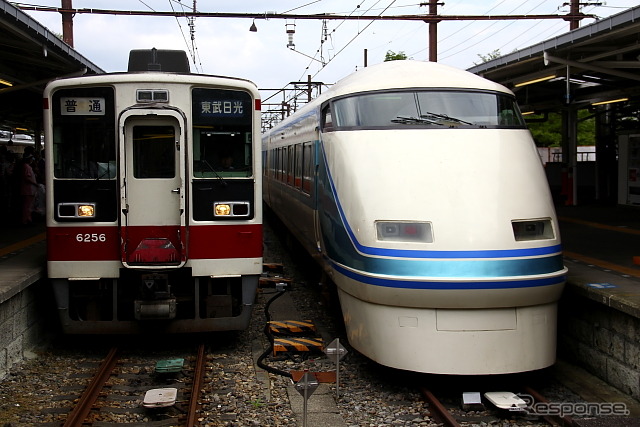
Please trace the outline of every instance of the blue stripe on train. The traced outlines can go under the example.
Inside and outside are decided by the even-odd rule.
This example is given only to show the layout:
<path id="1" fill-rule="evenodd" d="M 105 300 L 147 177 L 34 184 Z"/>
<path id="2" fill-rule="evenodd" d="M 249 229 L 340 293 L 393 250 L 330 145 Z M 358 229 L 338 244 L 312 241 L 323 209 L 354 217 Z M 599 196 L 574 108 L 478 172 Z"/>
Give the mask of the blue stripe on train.
<path id="1" fill-rule="evenodd" d="M 557 285 L 564 283 L 567 277 L 563 274 L 558 276 L 546 278 L 502 281 L 458 281 L 452 282 L 432 280 L 399 280 L 395 279 L 374 277 L 349 270 L 333 262 L 332 267 L 337 271 L 345 276 L 362 283 L 378 286 L 408 289 L 456 290 L 476 290 L 499 289 L 513 289 L 544 286 Z"/>

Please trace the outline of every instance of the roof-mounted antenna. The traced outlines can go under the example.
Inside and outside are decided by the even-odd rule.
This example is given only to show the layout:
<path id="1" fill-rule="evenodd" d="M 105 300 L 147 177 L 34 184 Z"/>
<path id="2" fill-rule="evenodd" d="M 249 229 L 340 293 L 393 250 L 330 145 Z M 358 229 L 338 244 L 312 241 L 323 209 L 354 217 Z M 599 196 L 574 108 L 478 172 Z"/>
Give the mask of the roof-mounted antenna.
<path id="1" fill-rule="evenodd" d="M 148 71 L 161 71 L 162 69 L 161 63 L 158 62 L 157 57 L 157 50 L 155 47 L 151 49 L 151 63 L 148 63 L 147 68 Z"/>

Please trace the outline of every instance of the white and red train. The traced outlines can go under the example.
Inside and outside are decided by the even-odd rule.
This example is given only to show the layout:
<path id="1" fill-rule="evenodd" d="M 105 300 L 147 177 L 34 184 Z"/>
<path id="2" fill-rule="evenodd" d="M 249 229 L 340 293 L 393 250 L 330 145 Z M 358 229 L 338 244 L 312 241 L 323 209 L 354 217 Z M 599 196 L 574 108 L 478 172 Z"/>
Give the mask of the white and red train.
<path id="1" fill-rule="evenodd" d="M 562 292 L 567 270 L 563 265 L 558 225 L 547 182 L 536 148 L 512 93 L 504 87 L 470 73 L 439 64 L 414 61 L 393 61 L 365 68 L 345 78 L 263 136 L 264 200 L 309 252 L 320 262 L 337 287 L 350 345 L 380 364 L 412 371 L 443 374 L 504 374 L 545 368 L 555 362 L 557 302 Z"/>
<path id="2" fill-rule="evenodd" d="M 260 97 L 255 85 L 247 80 L 190 73 L 185 52 L 154 50 L 131 51 L 128 72 L 68 78 L 49 82 L 44 93 L 46 158 L 48 274 L 52 283 L 63 331 L 72 334 L 88 333 L 195 332 L 245 329 L 249 322 L 262 263 L 262 232 L 260 130 Z"/>

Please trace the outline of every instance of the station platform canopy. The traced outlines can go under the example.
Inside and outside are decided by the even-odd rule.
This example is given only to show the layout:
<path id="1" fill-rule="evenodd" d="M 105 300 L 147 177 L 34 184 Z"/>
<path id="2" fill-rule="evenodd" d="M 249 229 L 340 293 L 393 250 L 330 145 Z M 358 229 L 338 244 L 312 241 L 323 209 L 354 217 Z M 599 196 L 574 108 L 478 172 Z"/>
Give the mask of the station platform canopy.
<path id="1" fill-rule="evenodd" d="M 4 0 L 0 1 L 0 127 L 28 127 L 35 131 L 40 129 L 42 120 L 42 96 L 44 87 L 48 81 L 61 77 L 75 75 L 104 73 L 105 71 L 66 44 L 55 34 L 23 12 Z"/>
<path id="2" fill-rule="evenodd" d="M 507 54 L 468 69 L 469 71 L 506 86 L 515 92 L 523 112 L 559 111 L 570 106 L 577 109 L 586 108 L 595 103 L 603 103 L 627 98 L 631 101 L 640 97 L 640 5 L 529 47 Z"/>

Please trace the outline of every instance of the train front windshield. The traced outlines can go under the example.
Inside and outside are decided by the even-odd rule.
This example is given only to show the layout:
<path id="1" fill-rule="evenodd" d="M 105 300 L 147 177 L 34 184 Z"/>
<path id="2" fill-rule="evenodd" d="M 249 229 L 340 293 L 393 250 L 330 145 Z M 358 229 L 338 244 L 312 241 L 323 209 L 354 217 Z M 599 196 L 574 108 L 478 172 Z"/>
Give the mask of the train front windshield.
<path id="1" fill-rule="evenodd" d="M 193 119 L 194 123 L 193 136 L 193 162 L 194 178 L 234 177 L 245 178 L 253 176 L 252 159 L 252 128 L 253 118 L 252 99 L 249 93 L 243 91 L 205 88 L 193 88 Z"/>
<path id="2" fill-rule="evenodd" d="M 325 125 L 331 121 L 331 127 L 336 130 L 399 128 L 422 126 L 426 127 L 445 128 L 473 127 L 478 128 L 526 128 L 525 123 L 514 98 L 502 93 L 476 91 L 440 90 L 408 91 L 388 91 L 355 95 L 336 100 L 330 108 L 325 109 Z"/>
<path id="3" fill-rule="evenodd" d="M 53 110 L 53 152 L 54 168 L 53 173 L 56 178 L 75 179 L 116 179 L 116 149 L 114 103 L 114 93 L 112 88 L 108 87 L 85 88 L 61 89 L 54 94 L 52 106 Z"/>

